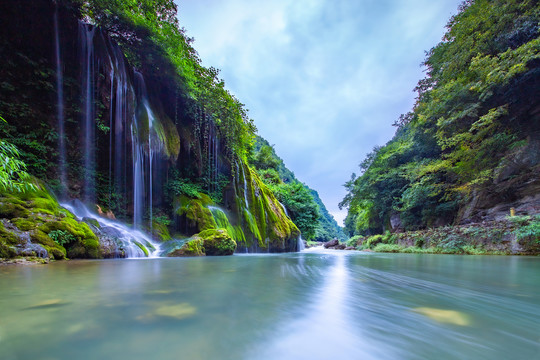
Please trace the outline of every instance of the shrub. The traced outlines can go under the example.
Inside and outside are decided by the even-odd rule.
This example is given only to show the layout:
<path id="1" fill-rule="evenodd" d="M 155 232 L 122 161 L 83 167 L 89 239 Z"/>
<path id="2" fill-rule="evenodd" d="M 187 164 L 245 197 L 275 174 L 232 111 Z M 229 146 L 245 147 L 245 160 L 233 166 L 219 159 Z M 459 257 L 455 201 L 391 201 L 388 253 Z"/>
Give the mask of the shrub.
<path id="1" fill-rule="evenodd" d="M 356 247 L 359 245 L 361 245 L 364 239 L 364 237 L 360 235 L 356 235 L 352 237 L 346 242 L 346 244 L 348 247 L 353 246 L 351 247 Z"/>
<path id="2" fill-rule="evenodd" d="M 77 238 L 73 235 L 67 231 L 63 230 L 56 230 L 52 231 L 48 234 L 51 239 L 61 246 L 64 246 L 71 243 L 77 242 Z"/>
<path id="3" fill-rule="evenodd" d="M 527 240 L 540 244 L 540 217 L 537 215 L 528 225 L 522 226 L 518 228 L 515 232 L 516 238 L 519 241 Z"/>

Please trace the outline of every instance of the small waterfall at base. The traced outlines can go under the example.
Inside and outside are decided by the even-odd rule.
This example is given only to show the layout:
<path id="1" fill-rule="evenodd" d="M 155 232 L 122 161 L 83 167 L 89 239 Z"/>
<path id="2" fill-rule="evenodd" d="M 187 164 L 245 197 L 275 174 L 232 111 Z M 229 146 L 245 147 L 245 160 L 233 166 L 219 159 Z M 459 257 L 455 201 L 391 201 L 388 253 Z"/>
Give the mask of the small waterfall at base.
<path id="1" fill-rule="evenodd" d="M 65 136 L 64 100 L 63 91 L 63 72 L 61 59 L 58 17 L 58 6 L 55 2 L 54 24 L 55 42 L 56 79 L 57 99 L 57 110 L 58 132 L 59 144 L 58 142 L 59 160 L 59 175 L 61 187 L 60 192 L 60 196 L 65 197 L 67 194 L 67 182 L 66 159 Z"/>
<path id="2" fill-rule="evenodd" d="M 304 242 L 301 236 L 298 237 L 298 242 L 297 247 L 299 252 L 305 250 L 305 247 Z"/>
<path id="3" fill-rule="evenodd" d="M 59 204 L 68 210 L 72 213 L 80 220 L 87 218 L 94 219 L 98 222 L 100 226 L 99 231 L 108 237 L 114 239 L 119 250 L 123 251 L 126 258 L 136 258 L 145 257 L 154 258 L 159 257 L 161 250 L 160 244 L 153 241 L 151 237 L 138 230 L 135 230 L 119 222 L 102 217 L 88 209 L 83 203 L 78 200 L 73 200 L 66 203 Z"/>

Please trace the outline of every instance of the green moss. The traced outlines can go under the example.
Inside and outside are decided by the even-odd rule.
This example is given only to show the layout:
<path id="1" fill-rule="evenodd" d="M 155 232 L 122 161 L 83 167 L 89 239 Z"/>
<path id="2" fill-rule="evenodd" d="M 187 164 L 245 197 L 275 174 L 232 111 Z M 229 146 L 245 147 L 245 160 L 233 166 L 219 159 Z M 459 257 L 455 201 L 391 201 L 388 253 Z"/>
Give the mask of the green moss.
<path id="1" fill-rule="evenodd" d="M 37 230 L 30 233 L 30 235 L 32 242 L 41 244 L 46 249 L 50 256 L 52 255 L 56 260 L 64 259 L 67 253 L 65 248 L 57 243 L 50 237 L 44 232 L 40 230 Z"/>
<path id="2" fill-rule="evenodd" d="M 89 225 L 91 225 L 98 229 L 102 227 L 101 226 L 97 220 L 93 218 L 83 218 L 82 221 Z"/>
<path id="3" fill-rule="evenodd" d="M 148 249 L 142 244 L 140 242 L 134 241 L 132 242 L 143 251 L 146 257 L 150 256 L 149 255 Z"/>
<path id="4" fill-rule="evenodd" d="M 0 220 L 0 240 L 9 245 L 14 245 L 19 243 L 19 241 L 16 235 L 9 231 L 5 229 L 5 228 L 2 222 Z"/>
<path id="5" fill-rule="evenodd" d="M 16 256 L 15 248 L 6 243 L 4 239 L 0 238 L 0 258 L 7 259 L 12 258 Z"/>
<path id="6" fill-rule="evenodd" d="M 6 259 L 14 257 L 16 254 L 15 249 L 12 245 L 19 243 L 17 237 L 12 233 L 6 230 L 1 221 L 0 223 L 0 258 L 4 258 Z"/>
<path id="7" fill-rule="evenodd" d="M 9 219 L 25 217 L 29 216 L 30 212 L 22 206 L 18 204 L 9 202 L 3 202 L 7 199 L 3 197 L 0 201 L 0 217 Z"/>
<path id="8" fill-rule="evenodd" d="M 231 237 L 225 229 L 211 229 L 199 233 L 196 236 L 202 239 L 205 254 L 209 256 L 213 256 L 232 255 L 236 249 L 237 245 L 235 241 Z"/>
<path id="9" fill-rule="evenodd" d="M 153 221 L 153 235 L 157 236 L 161 241 L 167 241 L 171 240 L 171 235 L 170 235 L 168 227 L 166 225 Z"/>
<path id="10" fill-rule="evenodd" d="M 210 207 L 210 210 L 216 222 L 218 229 L 225 229 L 232 238 L 236 243 L 240 242 L 245 243 L 246 239 L 243 231 L 241 226 L 232 226 L 225 212 L 220 209 L 216 207 Z"/>
<path id="11" fill-rule="evenodd" d="M 156 126 L 156 131 L 158 135 L 162 141 L 165 145 L 165 151 L 168 157 L 175 160 L 177 159 L 180 151 L 180 137 L 178 133 L 177 129 L 174 123 L 165 115 L 160 116 L 159 125 L 161 126 Z"/>
<path id="12" fill-rule="evenodd" d="M 244 199 L 236 198 L 236 204 L 242 216 L 244 226 L 249 235 L 246 239 L 246 246 L 251 246 L 250 238 L 257 242 L 259 248 L 264 249 L 270 247 L 274 248 L 287 249 L 292 240 L 297 238 L 300 234 L 299 230 L 285 213 L 282 207 L 271 191 L 261 180 L 255 171 L 249 168 L 246 164 L 242 163 L 240 172 L 243 173 L 246 179 L 247 191 L 244 190 L 244 184 L 242 180 L 238 182 L 237 194 L 242 194 L 245 192 L 248 200 L 249 207 L 247 210 Z"/>
<path id="13" fill-rule="evenodd" d="M 19 230 L 24 231 L 29 231 L 35 229 L 38 225 L 36 219 L 32 218 L 15 218 L 17 219 L 12 219 L 12 222 Z"/>
<path id="14" fill-rule="evenodd" d="M 46 234 L 48 234 L 53 231 L 66 231 L 77 238 L 78 242 L 67 245 L 67 250 L 69 257 L 76 258 L 99 258 L 99 242 L 95 234 L 94 234 L 86 223 L 79 222 L 72 218 L 67 218 L 67 217 L 60 220 L 46 222 L 42 225 L 38 227 L 38 230 Z"/>
<path id="15" fill-rule="evenodd" d="M 190 222 L 192 226 L 196 226 L 200 232 L 209 229 L 215 229 L 217 225 L 214 219 L 210 210 L 204 206 L 207 204 L 211 204 L 212 202 L 208 196 L 204 195 L 199 199 L 191 199 L 188 201 L 183 195 L 179 201 L 181 205 L 178 209 L 176 213 L 181 216 L 185 216 Z"/>
<path id="16" fill-rule="evenodd" d="M 203 244 L 203 240 L 199 237 L 195 237 L 191 240 L 187 241 L 181 248 L 170 253 L 168 256 L 172 257 L 183 256 L 205 256 Z"/>

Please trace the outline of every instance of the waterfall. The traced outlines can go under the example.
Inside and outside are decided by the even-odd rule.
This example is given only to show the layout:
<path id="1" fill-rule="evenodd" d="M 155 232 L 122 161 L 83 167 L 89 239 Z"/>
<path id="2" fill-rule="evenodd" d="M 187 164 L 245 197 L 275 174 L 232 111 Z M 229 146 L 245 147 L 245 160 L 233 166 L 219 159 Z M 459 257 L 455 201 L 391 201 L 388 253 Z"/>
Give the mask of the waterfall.
<path id="1" fill-rule="evenodd" d="M 250 210 L 249 209 L 249 207 L 247 195 L 247 182 L 245 174 L 245 171 L 243 166 L 241 166 L 243 179 L 244 197 L 245 205 L 246 209 Z"/>
<path id="2" fill-rule="evenodd" d="M 124 202 L 127 200 L 126 192 L 127 184 L 127 171 L 126 160 L 128 149 L 128 145 L 126 130 L 127 125 L 132 121 L 132 114 L 130 114 L 129 109 L 134 107 L 133 95 L 134 91 L 129 81 L 123 55 L 118 46 L 114 44 L 112 47 L 112 55 L 114 59 L 114 81 L 115 85 L 114 92 L 110 97 L 114 97 L 114 121 L 111 130 L 111 136 L 113 141 L 114 155 L 110 160 L 114 168 L 113 174 L 114 178 L 114 190 L 117 195 L 121 195 Z"/>
<path id="3" fill-rule="evenodd" d="M 95 118 L 94 99 L 95 85 L 94 83 L 95 75 L 94 37 L 96 30 L 95 26 L 79 22 L 80 46 L 81 46 L 80 61 L 82 68 L 82 79 L 83 117 L 83 126 L 84 150 L 83 154 L 84 162 L 84 198 L 87 203 L 95 203 Z"/>
<path id="4" fill-rule="evenodd" d="M 278 201 L 278 202 L 281 206 L 285 214 L 289 217 L 288 211 L 287 210 L 284 204 Z"/>
<path id="5" fill-rule="evenodd" d="M 138 136 L 138 129 L 135 121 L 132 125 L 131 132 L 133 164 L 133 227 L 136 229 L 140 228 L 142 224 L 143 209 L 144 203 L 144 159 L 143 146 L 139 143 Z"/>
<path id="6" fill-rule="evenodd" d="M 117 249 L 120 252 L 127 258 L 140 257 L 149 257 L 153 258 L 158 257 L 161 251 L 160 245 L 152 240 L 151 237 L 138 230 L 134 230 L 119 222 L 102 217 L 91 211 L 80 201 L 75 200 L 68 203 L 61 203 L 60 205 L 68 210 L 76 216 L 79 220 L 90 219 L 94 219 L 101 225 L 95 231 L 100 234 L 112 239 L 116 243 Z"/>
<path id="7" fill-rule="evenodd" d="M 157 119 L 151 106 L 143 75 L 130 69 L 126 63 L 120 47 L 109 38 L 103 36 L 99 29 L 91 25 L 79 21 L 79 39 L 81 75 L 82 118 L 81 122 L 82 142 L 82 161 L 84 168 L 83 177 L 83 199 L 88 204 L 96 204 L 96 170 L 108 173 L 109 199 L 116 209 L 130 212 L 128 203 L 133 203 L 133 229 L 138 230 L 145 228 L 144 215 L 149 214 L 151 232 L 153 218 L 155 173 L 163 152 L 165 139 L 162 125 Z M 101 81 L 107 84 L 109 95 L 109 113 L 102 118 L 108 119 L 109 130 L 108 139 L 109 150 L 100 152 L 99 164 L 96 160 L 97 117 L 104 115 L 96 111 L 95 103 L 103 87 Z"/>
<path id="8" fill-rule="evenodd" d="M 297 245 L 297 249 L 299 252 L 305 250 L 305 247 L 304 242 L 301 236 L 301 234 L 298 238 Z"/>
<path id="9" fill-rule="evenodd" d="M 148 200 L 149 226 L 151 232 L 153 229 L 152 221 L 153 219 L 153 186 L 154 164 L 158 154 L 163 153 L 164 143 L 163 138 L 159 136 L 156 121 L 156 117 L 150 105 L 146 86 L 144 78 L 141 73 L 135 72 L 136 83 L 137 87 L 137 115 L 132 127 L 133 164 L 134 172 L 134 227 L 136 228 L 142 224 L 143 209 L 146 197 Z M 144 181 L 148 178 L 147 182 Z"/>
<path id="10" fill-rule="evenodd" d="M 65 127 L 64 108 L 63 85 L 63 72 L 61 59 L 59 34 L 58 13 L 58 6 L 55 2 L 54 22 L 55 44 L 56 77 L 57 101 L 57 110 L 58 132 L 59 141 L 58 145 L 59 155 L 59 175 L 61 187 L 60 196 L 65 197 L 67 193 L 67 182 L 66 159 L 65 136 L 65 132 L 64 125 Z"/>

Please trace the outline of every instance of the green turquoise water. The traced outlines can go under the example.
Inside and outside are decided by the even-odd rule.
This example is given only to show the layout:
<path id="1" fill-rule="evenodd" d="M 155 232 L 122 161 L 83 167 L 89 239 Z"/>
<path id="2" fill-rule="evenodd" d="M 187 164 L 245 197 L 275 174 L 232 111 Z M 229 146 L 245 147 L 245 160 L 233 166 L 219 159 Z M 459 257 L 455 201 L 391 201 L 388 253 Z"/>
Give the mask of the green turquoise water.
<path id="1" fill-rule="evenodd" d="M 530 257 L 382 254 L 336 251 L 306 251 L 294 254 L 238 255 L 226 257 L 141 259 L 60 262 L 43 266 L 0 266 L 0 359 L 540 359 L 540 258 Z"/>

